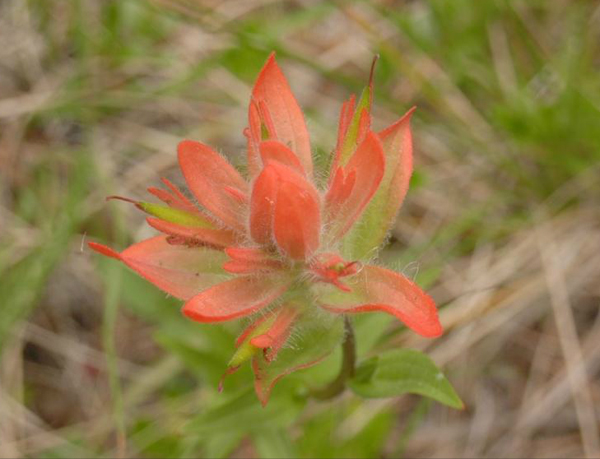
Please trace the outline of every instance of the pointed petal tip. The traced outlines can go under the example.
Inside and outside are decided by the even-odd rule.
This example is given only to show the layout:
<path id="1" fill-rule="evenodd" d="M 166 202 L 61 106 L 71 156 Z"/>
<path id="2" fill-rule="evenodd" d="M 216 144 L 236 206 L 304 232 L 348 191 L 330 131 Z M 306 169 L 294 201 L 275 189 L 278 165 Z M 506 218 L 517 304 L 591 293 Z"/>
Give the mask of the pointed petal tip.
<path id="1" fill-rule="evenodd" d="M 401 126 L 406 123 L 410 123 L 411 118 L 417 109 L 417 105 L 413 106 L 403 115 L 396 121 L 378 133 L 379 137 L 384 138 L 392 133 Z"/>
<path id="2" fill-rule="evenodd" d="M 283 75 L 283 73 L 276 60 L 276 55 L 275 51 L 272 51 L 267 58 L 262 68 L 259 73 L 257 78 L 257 82 L 265 78 L 266 75 L 271 72 L 274 71 Z M 252 96 L 255 96 L 255 92 L 254 90 Z"/>
<path id="3" fill-rule="evenodd" d="M 413 105 L 412 107 L 408 109 L 406 113 L 387 127 L 378 133 L 380 139 L 383 139 L 393 133 L 397 132 L 397 128 L 398 129 L 406 124 L 410 123 L 412 117 L 417 109 L 417 105 Z"/>
<path id="4" fill-rule="evenodd" d="M 252 89 L 251 101 L 257 104 L 258 112 L 252 109 L 252 102 L 250 112 L 250 131 L 254 138 L 251 143 L 258 144 L 262 137 L 259 130 L 261 124 L 268 128 L 270 135 L 289 147 L 298 157 L 308 175 L 312 174 L 312 156 L 309 136 L 303 113 L 295 97 L 283 72 L 275 60 L 275 54 L 272 53 L 261 70 Z M 254 151 L 250 157 L 256 153 Z"/>
<path id="5" fill-rule="evenodd" d="M 88 246 L 93 250 L 101 254 L 114 259 L 121 260 L 121 255 L 117 252 L 111 248 L 105 245 L 93 242 L 88 242 Z"/>
<path id="6" fill-rule="evenodd" d="M 279 66 L 277 62 L 276 55 L 276 51 L 271 51 L 268 56 L 262 69 L 260 73 L 263 73 L 267 68 L 271 67 L 275 67 L 279 69 Z"/>
<path id="7" fill-rule="evenodd" d="M 417 109 L 417 107 L 418 106 L 414 105 L 401 117 L 400 121 L 410 121 L 410 120 Z"/>

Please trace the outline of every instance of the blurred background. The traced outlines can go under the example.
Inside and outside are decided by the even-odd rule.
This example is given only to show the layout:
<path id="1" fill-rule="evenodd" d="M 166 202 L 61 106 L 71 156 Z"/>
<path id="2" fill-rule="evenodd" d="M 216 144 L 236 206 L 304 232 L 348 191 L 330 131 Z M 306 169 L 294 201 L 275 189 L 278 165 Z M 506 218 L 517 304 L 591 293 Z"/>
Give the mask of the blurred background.
<path id="1" fill-rule="evenodd" d="M 297 1 L 251 0 L 0 0 L 0 455 L 6 457 L 402 457 L 599 457 L 600 347 L 600 2 L 583 0 Z M 376 73 L 375 128 L 383 128 L 416 104 L 413 127 L 416 169 L 408 196 L 382 259 L 426 287 L 439 305 L 446 334 L 438 340 L 423 340 L 384 316 L 356 318 L 360 359 L 397 346 L 425 350 L 444 371 L 467 406 L 458 412 L 412 395 L 386 400 L 362 400 L 350 393 L 330 402 L 303 401 L 302 388 L 330 380 L 340 362 L 338 353 L 316 368 L 300 372 L 278 385 L 267 409 L 261 409 L 252 392 L 248 368 L 230 378 L 222 395 L 215 391 L 242 323 L 205 327 L 182 318 L 178 303 L 118 264 L 90 252 L 85 243 L 92 239 L 119 249 L 153 234 L 138 211 L 122 203 L 104 201 L 108 194 L 148 200 L 145 188 L 158 185 L 162 175 L 182 184 L 174 149 L 184 136 L 213 145 L 238 165 L 245 160 L 244 128 L 251 85 L 268 55 L 274 50 L 306 115 L 316 154 L 326 154 L 333 148 L 340 104 L 365 85 L 374 53 L 381 55 Z"/>

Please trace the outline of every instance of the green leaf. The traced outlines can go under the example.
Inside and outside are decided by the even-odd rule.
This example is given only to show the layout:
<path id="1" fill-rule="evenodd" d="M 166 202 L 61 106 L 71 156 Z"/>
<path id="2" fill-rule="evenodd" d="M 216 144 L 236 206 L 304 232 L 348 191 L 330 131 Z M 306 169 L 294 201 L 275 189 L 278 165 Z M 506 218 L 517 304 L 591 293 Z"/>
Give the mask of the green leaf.
<path id="1" fill-rule="evenodd" d="M 349 385 L 356 394 L 366 398 L 381 398 L 392 397 L 407 393 L 417 394 L 428 397 L 448 406 L 458 409 L 463 409 L 464 405 L 447 379 L 429 357 L 417 351 L 408 349 L 402 349 L 387 352 L 377 357 L 371 358 L 359 365 L 355 376 Z"/>

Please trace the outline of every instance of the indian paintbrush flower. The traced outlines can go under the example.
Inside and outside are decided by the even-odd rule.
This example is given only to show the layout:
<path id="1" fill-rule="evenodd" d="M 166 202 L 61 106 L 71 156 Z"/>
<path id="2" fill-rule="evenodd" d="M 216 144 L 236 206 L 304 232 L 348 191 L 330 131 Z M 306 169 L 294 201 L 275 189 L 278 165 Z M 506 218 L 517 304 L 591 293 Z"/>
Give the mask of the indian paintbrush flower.
<path id="1" fill-rule="evenodd" d="M 245 317 L 254 319 L 236 341 L 236 351 L 229 364 L 228 374 L 250 360 L 255 374 L 255 388 L 261 403 L 266 404 L 275 381 L 292 371 L 313 365 L 328 355 L 344 339 L 343 315 L 379 311 L 395 316 L 414 332 L 426 337 L 438 337 L 442 332 L 433 300 L 404 275 L 367 263 L 383 243 L 407 192 L 412 169 L 412 143 L 409 122 L 414 108 L 385 130 L 375 133 L 371 128 L 372 78 L 357 102 L 354 96 L 342 105 L 336 146 L 331 157 L 328 178 L 321 187 L 316 184 L 308 132 L 302 112 L 272 54 L 257 78 L 251 97 L 246 131 L 248 166 L 246 178 L 209 146 L 186 139 L 178 145 L 178 161 L 195 202 L 164 178 L 165 189 L 149 188 L 149 192 L 166 205 L 137 201 L 136 206 L 150 215 L 146 222 L 162 234 L 140 242 L 119 253 L 98 243 L 89 243 L 92 249 L 119 260 L 164 291 L 185 301 L 182 313 L 197 322 L 220 322 Z M 293 334 L 294 346 L 287 344 Z"/>

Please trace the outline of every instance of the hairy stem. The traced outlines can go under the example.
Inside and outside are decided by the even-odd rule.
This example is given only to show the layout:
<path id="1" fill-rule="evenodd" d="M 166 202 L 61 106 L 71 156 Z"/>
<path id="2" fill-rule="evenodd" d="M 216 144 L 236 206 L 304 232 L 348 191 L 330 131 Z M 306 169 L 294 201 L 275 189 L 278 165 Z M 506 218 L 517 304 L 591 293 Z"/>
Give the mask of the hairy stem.
<path id="1" fill-rule="evenodd" d="M 344 316 L 345 336 L 342 346 L 343 355 L 342 358 L 342 365 L 338 376 L 330 383 L 324 387 L 311 392 L 312 397 L 319 400 L 326 400 L 331 399 L 341 394 L 345 389 L 346 385 L 346 381 L 354 375 L 356 359 L 356 342 L 353 328 L 348 318 Z"/>

